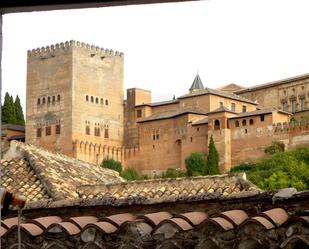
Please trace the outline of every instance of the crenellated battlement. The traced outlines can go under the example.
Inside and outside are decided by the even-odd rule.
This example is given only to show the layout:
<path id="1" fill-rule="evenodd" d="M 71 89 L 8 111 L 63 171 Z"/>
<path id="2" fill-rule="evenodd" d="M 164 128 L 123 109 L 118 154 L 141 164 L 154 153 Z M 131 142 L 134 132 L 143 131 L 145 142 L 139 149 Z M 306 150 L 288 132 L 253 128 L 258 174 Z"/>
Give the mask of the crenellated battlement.
<path id="1" fill-rule="evenodd" d="M 123 57 L 124 54 L 122 52 L 111 50 L 113 49 L 106 49 L 86 43 L 73 40 L 72 40 L 70 41 L 69 41 L 58 43 L 54 45 L 39 48 L 30 50 L 27 51 L 28 58 L 38 58 L 36 57 L 43 58 L 54 57 L 56 54 L 61 53 L 65 51 L 67 51 L 73 47 L 84 49 L 92 53 L 93 57 L 94 55 L 109 56 L 116 56 Z"/>
<path id="2" fill-rule="evenodd" d="M 287 133 L 292 132 L 298 130 L 309 130 L 309 121 L 301 121 L 297 122 L 286 122 L 273 124 L 273 129 L 274 133 Z"/>

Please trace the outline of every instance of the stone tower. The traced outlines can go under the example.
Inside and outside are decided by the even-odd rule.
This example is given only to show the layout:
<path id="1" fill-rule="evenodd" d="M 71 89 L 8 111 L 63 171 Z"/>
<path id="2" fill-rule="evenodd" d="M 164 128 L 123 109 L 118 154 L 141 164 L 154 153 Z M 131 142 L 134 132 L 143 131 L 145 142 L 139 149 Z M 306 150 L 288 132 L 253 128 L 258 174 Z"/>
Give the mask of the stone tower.
<path id="1" fill-rule="evenodd" d="M 26 142 L 42 146 L 51 150 L 56 151 L 88 161 L 95 162 L 99 158 L 89 158 L 94 156 L 93 151 L 95 147 L 118 147 L 123 145 L 123 125 L 124 121 L 123 92 L 123 54 L 116 51 L 105 49 L 74 41 L 71 41 L 39 49 L 28 51 L 27 74 L 26 133 Z M 75 148 L 77 140 L 80 148 Z"/>

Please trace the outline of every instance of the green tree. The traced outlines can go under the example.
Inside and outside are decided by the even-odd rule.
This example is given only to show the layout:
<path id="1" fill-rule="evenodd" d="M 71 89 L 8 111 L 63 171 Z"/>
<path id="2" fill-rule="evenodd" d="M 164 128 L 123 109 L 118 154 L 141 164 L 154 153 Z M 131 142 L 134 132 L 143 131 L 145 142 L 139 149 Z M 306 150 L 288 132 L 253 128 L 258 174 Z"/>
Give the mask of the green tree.
<path id="1" fill-rule="evenodd" d="M 283 142 L 279 141 L 272 141 L 272 144 L 264 149 L 264 153 L 267 154 L 271 155 L 279 152 L 284 152 L 285 148 L 285 144 Z"/>
<path id="2" fill-rule="evenodd" d="M 6 92 L 4 100 L 4 103 L 2 107 L 1 108 L 1 112 L 2 122 L 4 123 L 8 123 L 15 124 L 16 122 L 15 109 L 13 99 L 12 95 L 11 97 L 8 92 Z"/>
<path id="3" fill-rule="evenodd" d="M 113 159 L 103 159 L 102 164 L 101 162 L 101 167 L 111 169 L 117 171 L 119 173 L 123 172 L 122 171 L 122 166 L 120 162 Z"/>
<path id="4" fill-rule="evenodd" d="M 15 124 L 21 125 L 25 125 L 25 123 L 22 107 L 20 103 L 20 100 L 18 94 L 15 99 L 14 105 L 15 111 L 15 117 L 16 119 Z"/>
<path id="5" fill-rule="evenodd" d="M 207 164 L 206 170 L 205 173 L 207 175 L 211 175 L 220 174 L 219 169 L 219 155 L 216 148 L 214 142 L 212 134 L 210 140 L 210 141 L 208 149 Z"/>
<path id="6" fill-rule="evenodd" d="M 132 168 L 128 168 L 124 170 L 121 174 L 121 176 L 125 179 L 129 181 L 138 180 L 141 178 L 139 174 L 136 169 Z"/>
<path id="7" fill-rule="evenodd" d="M 184 177 L 186 176 L 185 172 L 184 172 L 179 169 L 172 168 L 168 168 L 166 171 L 161 174 L 161 177 L 164 178 L 173 178 Z"/>
<path id="8" fill-rule="evenodd" d="M 193 152 L 190 156 L 185 159 L 185 163 L 187 171 L 187 175 L 190 176 L 194 176 L 203 175 L 205 174 L 206 166 L 206 160 L 205 156 L 201 153 L 197 152 Z"/>

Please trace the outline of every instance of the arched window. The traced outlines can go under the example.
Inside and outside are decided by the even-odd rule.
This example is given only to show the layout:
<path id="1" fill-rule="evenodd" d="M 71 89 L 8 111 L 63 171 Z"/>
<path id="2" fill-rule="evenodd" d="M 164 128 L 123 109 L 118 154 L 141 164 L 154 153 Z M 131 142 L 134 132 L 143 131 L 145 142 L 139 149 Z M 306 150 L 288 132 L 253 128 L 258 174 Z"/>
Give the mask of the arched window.
<path id="1" fill-rule="evenodd" d="M 91 96 L 91 102 L 94 102 L 94 98 L 95 97 Z"/>
<path id="2" fill-rule="evenodd" d="M 98 97 L 96 97 L 95 101 L 98 105 L 99 101 Z"/>
<path id="3" fill-rule="evenodd" d="M 60 99 L 60 94 L 58 94 L 57 96 L 57 100 L 59 103 Z"/>
<path id="4" fill-rule="evenodd" d="M 50 96 L 48 96 L 47 102 L 50 103 L 50 100 L 51 102 Z"/>
<path id="5" fill-rule="evenodd" d="M 104 138 L 109 138 L 109 131 L 110 130 L 106 129 L 104 131 Z"/>
<path id="6" fill-rule="evenodd" d="M 254 120 L 252 119 L 250 119 L 249 122 L 250 125 L 253 125 L 254 124 Z"/>
<path id="7" fill-rule="evenodd" d="M 104 104 L 103 99 L 102 97 L 100 100 L 100 104 Z"/>
<path id="8" fill-rule="evenodd" d="M 105 101 L 105 105 L 109 105 L 109 103 L 107 99 Z"/>
<path id="9" fill-rule="evenodd" d="M 56 99 L 55 96 L 52 96 L 52 102 L 55 102 Z"/>
<path id="10" fill-rule="evenodd" d="M 88 103 L 89 99 L 89 96 L 87 94 L 86 96 L 86 100 Z"/>
<path id="11" fill-rule="evenodd" d="M 86 135 L 90 135 L 90 126 L 88 124 L 86 127 L 85 133 L 86 131 Z"/>
<path id="12" fill-rule="evenodd" d="M 43 97 L 42 102 L 44 105 L 45 103 L 45 97 Z"/>
<path id="13" fill-rule="evenodd" d="M 220 130 L 220 121 L 219 120 L 215 120 L 214 125 L 214 129 L 216 130 Z"/>
<path id="14" fill-rule="evenodd" d="M 40 105 L 40 98 L 37 99 L 37 104 Z"/>
<path id="15" fill-rule="evenodd" d="M 235 123 L 235 127 L 239 127 L 239 121 L 236 121 Z"/>
<path id="16" fill-rule="evenodd" d="M 246 126 L 246 120 L 243 120 L 242 122 L 242 126 Z"/>

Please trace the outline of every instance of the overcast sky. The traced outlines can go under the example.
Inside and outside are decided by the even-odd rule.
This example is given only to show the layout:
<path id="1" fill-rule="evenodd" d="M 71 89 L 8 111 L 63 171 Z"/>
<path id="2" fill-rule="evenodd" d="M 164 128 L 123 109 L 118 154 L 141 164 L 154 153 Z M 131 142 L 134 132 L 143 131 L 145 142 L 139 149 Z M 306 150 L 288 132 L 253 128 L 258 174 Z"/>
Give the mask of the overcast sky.
<path id="1" fill-rule="evenodd" d="M 26 64 L 27 50 L 62 42 L 72 39 L 102 47 L 125 52 L 125 74 L 124 78 L 125 88 L 137 87 L 152 90 L 154 101 L 171 99 L 174 94 L 178 96 L 186 94 L 198 70 L 205 87 L 216 88 L 231 83 L 249 86 L 298 75 L 309 72 L 309 0 L 210 0 L 193 2 L 160 4 L 73 10 L 25 13 L 5 15 L 3 19 L 3 77 L 2 96 L 7 91 L 14 95 L 19 94 L 25 107 L 26 81 Z"/>

